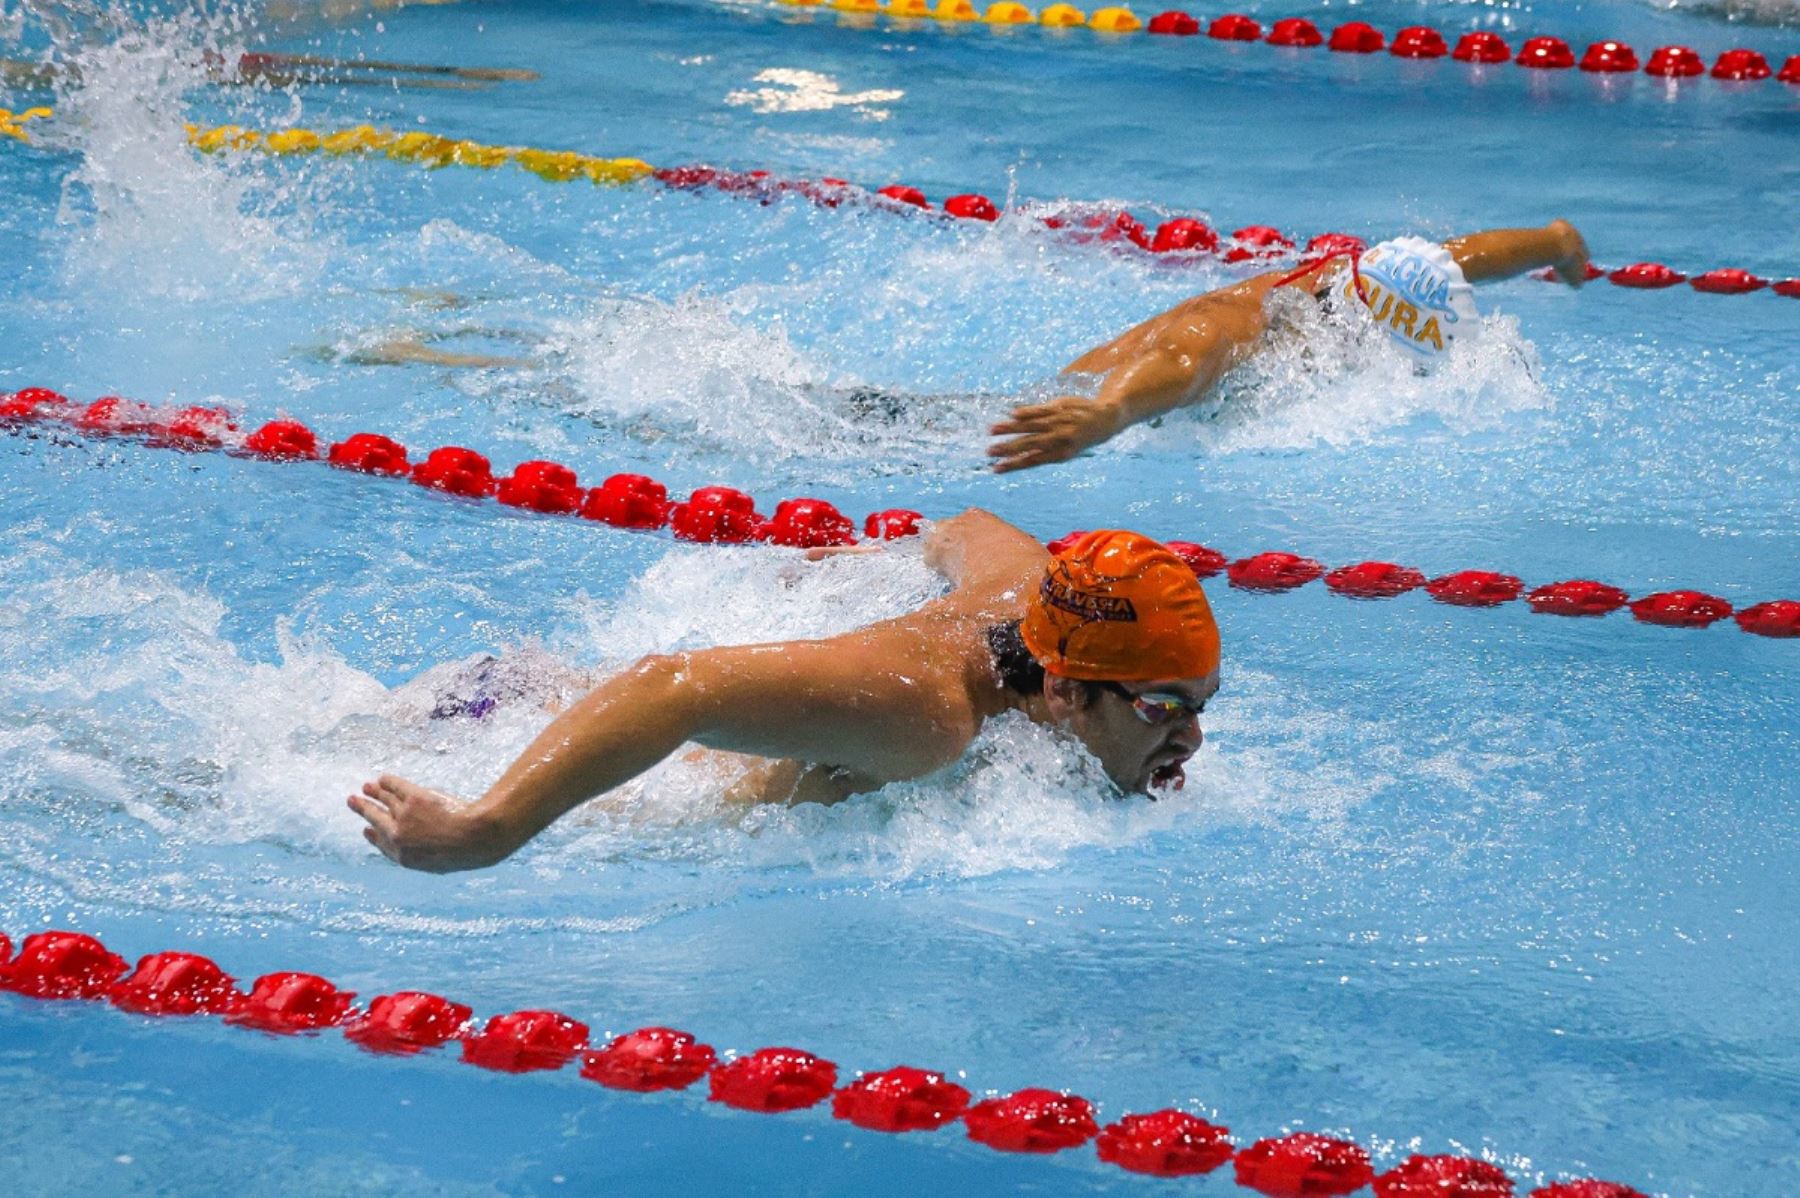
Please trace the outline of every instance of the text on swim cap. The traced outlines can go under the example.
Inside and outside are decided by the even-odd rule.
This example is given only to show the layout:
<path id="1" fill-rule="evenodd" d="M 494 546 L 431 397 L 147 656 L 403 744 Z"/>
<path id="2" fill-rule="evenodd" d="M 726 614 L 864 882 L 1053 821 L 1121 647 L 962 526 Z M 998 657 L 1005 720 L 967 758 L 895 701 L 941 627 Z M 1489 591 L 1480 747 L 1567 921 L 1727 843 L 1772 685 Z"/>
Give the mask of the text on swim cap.
<path id="1" fill-rule="evenodd" d="M 1387 324 L 1392 331 L 1418 344 L 1430 343 L 1439 351 L 1445 349 L 1438 315 L 1453 323 L 1457 320 L 1455 312 L 1445 311 L 1431 315 L 1419 326 L 1420 307 L 1399 297 L 1365 276 L 1347 286 L 1368 308 L 1377 324 Z"/>
<path id="2" fill-rule="evenodd" d="M 1099 595 L 1077 589 L 1048 575 L 1041 585 L 1040 596 L 1047 605 L 1070 613 L 1090 622 L 1137 622 L 1137 614 L 1130 600 L 1122 597 Z"/>

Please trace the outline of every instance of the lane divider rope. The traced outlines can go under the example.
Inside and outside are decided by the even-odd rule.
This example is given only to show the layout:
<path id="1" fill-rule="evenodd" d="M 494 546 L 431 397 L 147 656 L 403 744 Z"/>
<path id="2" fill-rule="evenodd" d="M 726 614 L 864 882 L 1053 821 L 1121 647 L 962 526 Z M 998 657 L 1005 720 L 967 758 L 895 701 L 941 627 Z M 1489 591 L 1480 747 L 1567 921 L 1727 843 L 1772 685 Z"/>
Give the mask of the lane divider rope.
<path id="1" fill-rule="evenodd" d="M 698 164 L 658 169 L 638 158 L 593 156 L 571 151 L 487 144 L 420 131 L 397 133 L 365 125 L 325 132 L 294 128 L 265 133 L 230 124 L 208 128 L 187 126 L 189 142 L 204 153 L 260 151 L 276 155 L 379 156 L 436 170 L 455 165 L 489 170 L 512 164 L 550 182 L 588 181 L 598 185 L 623 185 L 650 179 L 673 190 L 714 190 L 766 204 L 795 195 L 828 209 L 855 207 L 896 214 L 988 222 L 998 220 L 1003 210 L 984 194 L 970 193 L 947 197 L 936 210 L 921 190 L 896 183 L 871 190 L 838 178 L 784 179 L 762 170 L 734 171 Z M 1221 260 L 1227 263 L 1277 264 L 1363 247 L 1364 239 L 1341 233 L 1318 234 L 1300 246 L 1298 238 L 1270 225 L 1249 225 L 1224 235 L 1199 219 L 1180 217 L 1163 220 L 1153 232 L 1127 210 L 1096 210 L 1096 206 L 1065 201 L 1032 206 L 1049 214 L 1033 217 L 1071 242 L 1115 251 L 1153 254 L 1175 261 Z M 1663 290 L 1686 282 L 1694 291 L 1715 295 L 1739 295 L 1766 289 L 1779 296 L 1800 299 L 1800 277 L 1772 280 L 1740 268 L 1717 268 L 1689 275 L 1659 262 L 1645 261 L 1610 270 L 1591 265 L 1586 276 L 1636 291 Z M 30 140 L 20 125 L 12 133 L 18 140 Z"/>
<path id="2" fill-rule="evenodd" d="M 462 446 L 438 446 L 416 461 L 399 441 L 361 431 L 322 450 L 316 432 L 296 420 L 276 419 L 245 433 L 236 415 L 221 406 L 157 407 L 111 395 L 83 406 L 48 388 L 28 388 L 0 397 L 0 426 L 17 431 L 40 427 L 72 431 L 93 439 L 128 438 L 159 448 L 220 452 L 281 462 L 318 461 L 362 475 L 400 479 L 467 500 L 490 501 L 522 511 L 581 518 L 617 528 L 667 532 L 680 541 L 715 544 L 765 543 L 800 548 L 856 545 L 858 525 L 829 501 L 807 497 L 784 499 L 766 516 L 748 493 L 725 486 L 703 486 L 676 502 L 665 484 L 642 474 L 616 473 L 593 488 L 583 488 L 571 467 L 545 459 L 522 462 L 507 476 L 495 476 L 489 457 Z M 1529 589 L 1517 576 L 1471 568 L 1435 577 L 1393 562 L 1366 561 L 1333 569 L 1298 553 L 1270 551 L 1236 559 L 1194 541 L 1167 542 L 1204 579 L 1223 573 L 1231 587 L 1255 593 L 1281 593 L 1319 581 L 1336 594 L 1355 599 L 1389 599 L 1420 589 L 1437 602 L 1460 607 L 1495 608 L 1523 599 L 1534 613 L 1597 618 L 1626 607 L 1639 622 L 1677 628 L 1704 628 L 1728 619 L 1745 632 L 1772 638 L 1800 638 L 1800 600 L 1776 599 L 1737 610 L 1724 598 L 1694 590 L 1662 591 L 1633 598 L 1620 588 L 1586 578 L 1552 582 Z M 919 511 L 895 508 L 869 513 L 860 526 L 865 539 L 893 539 L 917 534 L 924 518 Z M 1079 532 L 1049 543 L 1052 553 Z"/>
<path id="3" fill-rule="evenodd" d="M 1094 1143 L 1098 1159 L 1135 1173 L 1171 1178 L 1204 1175 L 1232 1162 L 1237 1184 L 1272 1198 L 1333 1198 L 1372 1186 L 1378 1198 L 1513 1198 L 1516 1183 L 1490 1161 L 1462 1156 L 1415 1154 L 1377 1175 L 1368 1150 L 1351 1140 L 1312 1132 L 1287 1133 L 1235 1149 L 1229 1129 L 1177 1108 L 1124 1116 L 1101 1127 L 1093 1103 L 1080 1096 L 1039 1087 L 979 1099 L 939 1071 L 904 1065 L 858 1074 L 842 1086 L 837 1063 L 799 1048 L 766 1046 L 746 1055 L 722 1054 L 686 1032 L 662 1026 L 641 1028 L 598 1043 L 586 1023 L 552 1009 L 520 1010 L 477 1021 L 470 1006 L 433 994 L 411 990 L 380 995 L 359 1009 L 355 997 L 320 975 L 291 971 L 264 974 L 245 990 L 211 958 L 182 951 L 153 952 L 134 967 L 90 934 L 52 929 L 24 936 L 15 957 L 10 939 L 0 931 L 0 991 L 46 1001 L 104 1001 L 127 1013 L 149 1017 L 213 1016 L 233 1026 L 279 1035 L 338 1033 L 369 1052 L 411 1057 L 455 1044 L 466 1064 L 511 1074 L 560 1071 L 580 1059 L 579 1076 L 620 1092 L 683 1091 L 705 1078 L 710 1101 L 744 1111 L 773 1114 L 811 1109 L 829 1101 L 832 1117 L 878 1133 L 927 1132 L 961 1121 L 967 1138 L 997 1151 L 1048 1154 Z M 1630 1186 L 1593 1178 L 1549 1183 L 1531 1190 L 1529 1198 L 1648 1198 Z"/>
<path id="4" fill-rule="evenodd" d="M 1591 42 L 1578 59 L 1570 42 L 1551 35 L 1522 39 L 1517 52 L 1500 34 L 1483 30 L 1461 34 L 1453 48 L 1441 31 L 1426 25 L 1404 27 L 1389 35 L 1364 21 L 1346 21 L 1325 34 L 1313 21 L 1299 16 L 1276 20 L 1268 27 L 1244 13 L 1226 13 L 1206 22 L 1183 10 L 1168 10 L 1144 21 L 1127 6 L 1106 6 L 1089 12 L 1069 3 L 1054 3 L 1037 11 L 1014 0 L 999 0 L 980 11 L 968 0 L 801 0 L 774 0 L 778 6 L 793 9 L 827 8 L 843 15 L 840 23 L 852 28 L 875 29 L 874 16 L 885 17 L 901 29 L 932 21 L 947 25 L 982 24 L 1000 32 L 1031 24 L 1055 31 L 1082 28 L 1101 35 L 1101 44 L 1122 45 L 1136 32 L 1175 37 L 1200 35 L 1230 43 L 1260 43 L 1292 50 L 1324 48 L 1335 53 L 1365 55 L 1386 51 L 1390 56 L 1414 60 L 1450 59 L 1479 66 L 1510 65 L 1549 72 L 1572 69 L 1607 75 L 1641 73 L 1671 83 L 1702 76 L 1733 83 L 1756 83 L 1771 79 L 1800 86 L 1800 54 L 1790 56 L 1778 70 L 1761 52 L 1742 47 L 1721 52 L 1709 69 L 1700 53 L 1683 44 L 1656 47 L 1642 63 L 1631 45 L 1613 38 Z"/>

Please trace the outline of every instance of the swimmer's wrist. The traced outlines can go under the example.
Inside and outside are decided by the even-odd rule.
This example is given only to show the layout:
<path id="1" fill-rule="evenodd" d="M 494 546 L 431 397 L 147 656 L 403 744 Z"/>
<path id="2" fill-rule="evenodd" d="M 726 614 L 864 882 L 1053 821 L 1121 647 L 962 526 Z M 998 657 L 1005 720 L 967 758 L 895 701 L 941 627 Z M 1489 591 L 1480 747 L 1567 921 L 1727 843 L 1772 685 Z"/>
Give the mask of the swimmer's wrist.
<path id="1" fill-rule="evenodd" d="M 496 862 L 510 856 L 527 842 L 535 832 L 527 826 L 521 812 L 510 809 L 516 805 L 507 803 L 508 795 L 491 793 L 459 811 L 462 837 L 468 849 L 489 856 Z"/>

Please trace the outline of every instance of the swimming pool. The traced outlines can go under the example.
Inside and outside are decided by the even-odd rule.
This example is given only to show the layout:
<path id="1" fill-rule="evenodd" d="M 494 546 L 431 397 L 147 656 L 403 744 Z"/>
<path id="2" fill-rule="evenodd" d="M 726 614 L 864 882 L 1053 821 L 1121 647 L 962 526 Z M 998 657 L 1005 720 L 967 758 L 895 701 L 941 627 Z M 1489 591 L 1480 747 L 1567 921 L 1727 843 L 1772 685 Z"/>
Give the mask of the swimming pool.
<path id="1" fill-rule="evenodd" d="M 1494 609 L 1208 587 L 1225 630 L 1227 680 L 1178 800 L 1115 803 L 1076 751 L 1026 726 L 1002 725 L 951 775 L 839 806 L 719 816 L 714 782 L 676 766 L 650 780 L 628 819 L 574 818 L 503 867 L 448 879 L 404 873 L 369 853 L 341 797 L 379 768 L 475 791 L 542 725 L 528 704 L 476 724 L 432 722 L 421 670 L 503 648 L 555 669 L 620 664 L 648 650 L 842 629 L 914 603 L 933 583 L 910 553 L 807 567 L 792 550 L 708 548 L 499 511 L 346 474 L 38 431 L 1 440 L 0 931 L 79 927 L 128 957 L 165 948 L 207 952 L 238 977 L 303 968 L 361 993 L 432 989 L 487 1013 L 549 1005 L 610 1031 L 666 1022 L 727 1050 L 795 1043 L 852 1068 L 930 1065 L 982 1093 L 1042 1084 L 1094 1098 L 1103 1118 L 1171 1105 L 1218 1116 L 1243 1142 L 1296 1127 L 1353 1136 L 1386 1168 L 1412 1152 L 1489 1155 L 1522 1182 L 1594 1174 L 1660 1194 L 1781 1195 L 1792 1188 L 1800 1078 L 1793 893 L 1800 856 L 1792 641 Z M 297 416 L 333 440 L 367 428 L 417 446 L 469 444 L 503 463 L 550 456 L 593 482 L 615 471 L 831 500 L 848 512 L 986 506 L 1043 537 L 1110 522 L 1250 555 L 1261 549 L 1612 582 L 1635 594 L 1691 586 L 1743 604 L 1800 593 L 1794 301 L 1515 282 L 1485 290 L 1482 348 L 1432 380 L 1365 346 L 1320 374 L 1284 357 L 1222 412 L 1173 418 L 1069 465 L 995 479 L 979 468 L 984 425 L 1084 347 L 1237 269 L 1073 244 L 1020 217 L 982 225 L 693 190 L 548 184 L 522 171 L 424 170 L 385 161 L 191 154 L 181 123 L 415 128 L 482 141 L 1008 197 L 1375 237 L 1573 218 L 1604 265 L 1644 260 L 1795 276 L 1797 88 L 1494 69 L 1181 39 L 840 22 L 833 13 L 703 3 L 467 4 L 300 16 L 130 17 L 81 51 L 87 83 L 46 98 L 58 119 L 0 154 L 0 384 Z M 561 1073 L 516 1079 L 434 1056 L 394 1063 L 332 1037 L 298 1041 L 0 994 L 0 1137 L 21 1192 L 549 1193 L 614 1186 L 636 1193 L 1136 1192 L 1164 1188 L 1074 1151 L 1036 1158 L 989 1152 L 958 1132 L 882 1137 L 810 1112 L 765 1119 L 684 1095 L 643 1100 Z M 1358 20 L 1632 42 L 1800 53 L 1800 30 L 1625 3 L 1491 7 L 1357 4 Z M 209 88 L 170 44 L 531 68 L 543 78 L 467 91 L 332 86 L 260 93 Z M 356 352 L 405 329 L 538 365 L 472 372 L 356 365 Z M 859 384 L 939 399 L 879 421 L 841 401 Z M 1249 6 L 1252 15 L 1345 19 L 1338 5 Z M 1237 1193 L 1227 1169 L 1183 1184 L 1197 1193 Z"/>

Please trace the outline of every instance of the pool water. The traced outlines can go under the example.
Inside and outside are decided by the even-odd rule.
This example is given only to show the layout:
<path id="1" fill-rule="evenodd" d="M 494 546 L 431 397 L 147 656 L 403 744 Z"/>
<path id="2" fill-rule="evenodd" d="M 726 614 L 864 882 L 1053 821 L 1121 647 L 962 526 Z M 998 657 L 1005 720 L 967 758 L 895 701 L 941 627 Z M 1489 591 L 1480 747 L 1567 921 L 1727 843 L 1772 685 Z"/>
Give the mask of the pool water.
<path id="1" fill-rule="evenodd" d="M 1163 802 L 1116 801 L 1078 748 L 1027 724 L 1000 720 L 952 771 L 835 806 L 721 812 L 719 779 L 677 762 L 636 784 L 616 814 L 584 809 L 499 868 L 444 878 L 403 872 L 370 851 L 342 797 L 380 770 L 477 794 L 549 718 L 527 701 L 473 724 L 428 718 L 444 665 L 494 651 L 527 661 L 547 691 L 655 650 L 839 631 L 916 605 L 937 586 L 912 549 L 810 565 L 791 549 L 716 549 L 499 510 L 332 471 L 36 431 L 0 438 L 0 930 L 83 929 L 122 953 L 205 951 L 240 978 L 300 968 L 362 993 L 434 989 L 486 1013 L 550 1005 L 612 1033 L 664 1022 L 728 1050 L 794 1043 L 854 1069 L 934 1066 L 981 1094 L 1041 1084 L 1095 1099 L 1102 1117 L 1179 1105 L 1255 1138 L 1301 1127 L 1355 1137 L 1384 1169 L 1412 1152 L 1486 1155 L 1524 1183 L 1591 1174 L 1666 1195 L 1782 1196 L 1800 1175 L 1795 888 L 1800 879 L 1800 696 L 1792 641 L 1528 612 L 1208 586 L 1225 635 L 1225 679 L 1184 792 Z M 1182 413 L 1069 464 L 997 478 L 983 470 L 984 428 L 1090 344 L 1245 269 L 1076 245 L 1018 214 L 990 225 L 643 186 L 552 185 L 521 171 L 428 171 L 382 160 L 194 155 L 181 124 L 421 129 L 474 140 L 953 192 L 1375 238 L 1573 219 L 1600 261 L 1800 276 L 1800 88 L 1411 62 L 1185 39 L 846 23 L 827 11 L 691 2 L 110 9 L 85 32 L 49 28 L 37 4 L 0 8 L 6 54 L 81 65 L 57 93 L 0 89 L 0 106 L 54 105 L 59 115 L 0 151 L 0 384 L 294 416 L 334 441 L 356 431 L 569 463 L 589 483 L 616 471 L 832 501 L 845 510 L 990 508 L 1042 538 L 1103 524 L 1251 552 L 1609 581 L 1635 594 L 1691 586 L 1741 605 L 1800 594 L 1800 303 L 1519 280 L 1482 289 L 1483 338 L 1424 378 L 1385 345 L 1321 324 L 1319 354 L 1273 353 L 1219 409 Z M 463 1067 L 446 1053 L 394 1063 L 332 1037 L 292 1040 L 0 994 L 0 1154 L 19 1193 L 671 1193 L 1163 1192 L 1080 1151 L 1019 1158 L 939 1134 L 880 1137 L 812 1112 L 765 1119 L 681 1095 L 643 1100 L 562 1073 L 518 1078 Z M 1251 14 L 1566 37 L 1800 54 L 1800 26 L 1777 5 L 1749 23 L 1704 6 L 1384 3 L 1244 6 Z M 206 84 L 198 55 L 249 48 L 535 70 L 542 78 L 469 90 L 326 85 L 230 90 Z M 402 334 L 528 363 L 474 371 L 359 365 L 358 353 Z M 922 398 L 896 415 L 866 413 L 844 397 L 864 385 Z M 1185 1188 L 1232 1194 L 1229 1168 Z"/>

